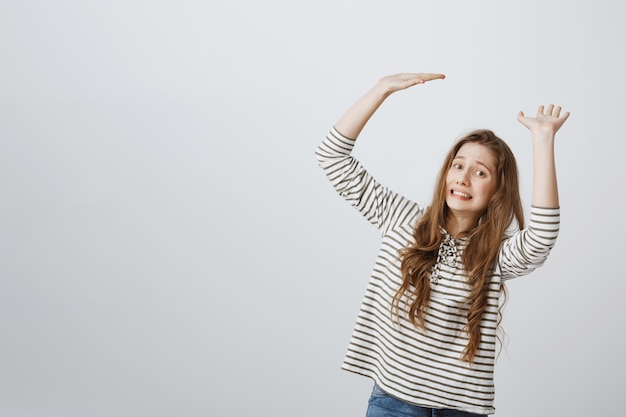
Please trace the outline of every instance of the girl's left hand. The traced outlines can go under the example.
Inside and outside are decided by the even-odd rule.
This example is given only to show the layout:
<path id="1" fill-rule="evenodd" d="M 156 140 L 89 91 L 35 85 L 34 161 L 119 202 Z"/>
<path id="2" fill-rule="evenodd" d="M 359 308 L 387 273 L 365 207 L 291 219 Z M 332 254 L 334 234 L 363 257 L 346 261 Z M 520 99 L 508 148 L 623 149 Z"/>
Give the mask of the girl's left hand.
<path id="1" fill-rule="evenodd" d="M 556 133 L 569 117 L 570 113 L 566 112 L 561 116 L 561 107 L 550 104 L 544 109 L 543 105 L 539 106 L 535 117 L 526 117 L 521 110 L 517 116 L 517 120 L 531 131 L 531 133 L 546 133 L 554 135 Z"/>

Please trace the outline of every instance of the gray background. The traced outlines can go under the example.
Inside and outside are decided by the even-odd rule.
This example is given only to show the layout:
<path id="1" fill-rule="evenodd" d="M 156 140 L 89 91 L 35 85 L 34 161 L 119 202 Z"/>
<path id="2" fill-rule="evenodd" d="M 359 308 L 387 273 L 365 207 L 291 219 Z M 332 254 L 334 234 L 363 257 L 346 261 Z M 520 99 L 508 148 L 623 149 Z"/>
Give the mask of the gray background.
<path id="1" fill-rule="evenodd" d="M 555 102 L 573 113 L 556 138 L 563 224 L 559 241 L 547 264 L 530 276 L 510 283 L 504 325 L 509 338 L 496 366 L 497 415 L 513 417 L 533 415 L 586 416 L 621 412 L 625 371 L 623 254 L 618 239 L 623 235 L 624 141 L 624 6 L 615 1 L 449 1 L 437 2 L 403 1 L 152 1 L 0 0 L 0 416 L 364 416 L 370 381 L 338 370 L 378 247 L 378 233 L 334 193 L 314 161 L 314 149 L 341 113 L 383 75 L 403 71 L 445 73 L 448 78 L 393 95 L 364 130 L 355 153 L 380 181 L 423 204 L 428 202 L 442 157 L 458 134 L 477 127 L 489 127 L 508 141 L 520 162 L 524 203 L 530 204 L 531 149 L 528 131 L 514 119 L 519 109 L 533 115 L 539 104 Z"/>

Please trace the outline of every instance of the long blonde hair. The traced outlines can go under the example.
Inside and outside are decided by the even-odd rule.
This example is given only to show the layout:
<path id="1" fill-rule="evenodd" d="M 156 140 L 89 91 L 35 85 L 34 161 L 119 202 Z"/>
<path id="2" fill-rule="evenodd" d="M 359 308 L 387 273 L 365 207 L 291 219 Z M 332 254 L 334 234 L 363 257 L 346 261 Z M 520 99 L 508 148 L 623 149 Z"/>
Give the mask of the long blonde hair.
<path id="1" fill-rule="evenodd" d="M 392 307 L 392 314 L 400 315 L 399 304 L 404 295 L 408 295 L 408 318 L 415 327 L 425 329 L 424 315 L 430 300 L 430 275 L 437 258 L 438 251 L 443 239 L 440 228 L 445 226 L 449 210 L 446 203 L 446 175 L 459 149 L 466 143 L 476 143 L 484 146 L 493 152 L 497 160 L 497 181 L 496 190 L 483 214 L 478 226 L 470 232 L 469 242 L 462 255 L 463 266 L 468 275 L 470 290 L 469 300 L 471 304 L 468 312 L 466 330 L 468 334 L 468 342 L 461 359 L 472 363 L 480 344 L 481 336 L 480 324 L 488 301 L 489 278 L 492 272 L 501 243 L 507 229 L 515 219 L 520 228 L 524 228 L 524 218 L 519 190 L 519 183 L 517 165 L 514 155 L 507 144 L 490 130 L 476 130 L 459 139 L 447 154 L 438 176 L 431 206 L 427 208 L 415 227 L 413 234 L 415 242 L 400 251 L 402 276 L 403 282 L 393 298 Z M 501 284 L 505 295 L 504 284 Z"/>

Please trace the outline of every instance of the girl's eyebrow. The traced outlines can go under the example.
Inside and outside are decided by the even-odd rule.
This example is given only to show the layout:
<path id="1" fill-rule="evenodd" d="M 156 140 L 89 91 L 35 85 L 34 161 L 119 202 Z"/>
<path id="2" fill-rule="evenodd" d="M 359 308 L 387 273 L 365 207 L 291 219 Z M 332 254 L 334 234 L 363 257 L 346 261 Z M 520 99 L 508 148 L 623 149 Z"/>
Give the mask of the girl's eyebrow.
<path id="1" fill-rule="evenodd" d="M 491 171 L 493 170 L 489 167 L 489 166 L 482 162 L 478 160 L 475 161 L 475 162 L 480 165 L 484 167 L 486 170 Z M 455 156 L 454 160 L 459 159 L 465 160 L 466 158 L 466 157 L 462 155 L 459 155 Z"/>

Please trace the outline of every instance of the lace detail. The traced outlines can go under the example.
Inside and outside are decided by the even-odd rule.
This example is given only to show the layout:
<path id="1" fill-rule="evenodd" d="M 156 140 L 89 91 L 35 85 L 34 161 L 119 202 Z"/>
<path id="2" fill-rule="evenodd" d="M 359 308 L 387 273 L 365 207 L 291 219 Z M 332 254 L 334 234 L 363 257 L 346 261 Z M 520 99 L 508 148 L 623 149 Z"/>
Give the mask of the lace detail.
<path id="1" fill-rule="evenodd" d="M 443 264 L 450 267 L 456 267 L 457 249 L 455 241 L 446 230 L 440 227 L 441 232 L 443 236 L 443 240 L 439 248 L 436 262 L 433 267 L 431 274 L 430 282 L 434 284 L 438 284 L 440 278 L 442 278 L 441 268 Z"/>

